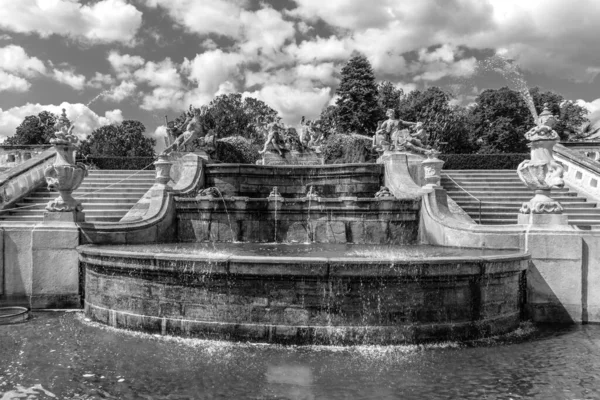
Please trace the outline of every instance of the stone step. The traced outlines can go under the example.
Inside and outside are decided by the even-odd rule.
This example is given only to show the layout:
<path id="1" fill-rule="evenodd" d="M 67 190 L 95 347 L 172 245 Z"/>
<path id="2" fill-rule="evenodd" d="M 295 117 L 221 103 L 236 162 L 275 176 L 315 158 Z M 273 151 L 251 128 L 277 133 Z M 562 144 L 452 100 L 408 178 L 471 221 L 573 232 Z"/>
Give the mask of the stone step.
<path id="1" fill-rule="evenodd" d="M 447 190 L 447 194 L 451 197 L 472 197 L 489 199 L 493 197 L 502 200 L 508 198 L 514 200 L 517 198 L 532 198 L 535 194 L 531 191 L 506 191 L 502 190 L 492 191 L 469 191 L 468 193 L 464 191 L 451 189 L 452 190 Z M 579 195 L 575 192 L 551 192 L 552 199 L 575 197 Z"/>
<path id="2" fill-rule="evenodd" d="M 592 208 L 592 209 L 597 207 L 596 203 L 587 202 L 582 198 L 573 198 L 568 201 L 559 203 L 565 208 Z M 520 208 L 524 201 L 510 201 L 506 200 L 504 201 L 499 201 L 492 204 L 484 202 L 483 201 L 481 207 L 513 207 Z M 457 201 L 457 204 L 462 208 L 469 207 L 478 208 L 480 203 L 472 199 L 472 201 L 466 200 Z"/>
<path id="3" fill-rule="evenodd" d="M 85 193 L 85 196 L 78 195 L 75 191 L 75 197 L 81 200 L 99 200 L 103 199 L 107 201 L 120 200 L 138 199 L 142 196 L 137 192 L 116 192 L 104 193 L 100 192 L 92 193 Z M 58 192 L 49 192 L 46 191 L 42 192 L 35 192 L 28 195 L 24 200 L 36 202 L 41 198 L 51 200 L 58 196 Z"/>
<path id="4" fill-rule="evenodd" d="M 155 176 L 156 172 L 155 170 L 107 170 L 105 169 L 101 170 L 95 169 L 93 170 L 89 170 L 89 175 L 134 175 L 132 174 L 141 175 L 150 175 Z"/>
<path id="5" fill-rule="evenodd" d="M 488 187 L 484 185 L 461 185 L 461 187 L 453 184 L 446 185 L 446 191 L 457 191 L 480 192 L 484 189 L 489 192 L 490 191 L 506 191 L 525 192 L 532 193 L 534 191 L 523 185 L 521 186 L 511 186 L 494 183 L 493 186 Z M 555 188 L 551 190 L 551 193 L 562 193 L 569 192 L 569 188 Z"/>
<path id="6" fill-rule="evenodd" d="M 77 196 L 75 195 L 80 194 L 97 192 L 112 193 L 136 193 L 140 195 L 140 197 L 147 192 L 149 188 L 148 189 L 142 188 L 113 187 L 103 188 L 91 188 L 81 187 L 72 193 L 76 198 Z"/>
<path id="7" fill-rule="evenodd" d="M 521 207 L 520 203 L 519 205 L 509 206 L 511 207 L 503 206 L 486 206 L 482 205 L 481 210 L 482 214 L 497 213 L 495 212 L 504 213 L 517 213 Z M 563 205 L 566 214 L 589 214 L 598 213 L 600 216 L 600 209 L 596 208 L 575 208 L 571 205 L 567 206 Z M 461 206 L 462 209 L 468 213 L 478 214 L 479 210 L 479 206 Z"/>
<path id="8" fill-rule="evenodd" d="M 83 189 L 94 188 L 98 189 L 105 188 L 130 188 L 143 189 L 148 190 L 152 185 L 144 183 L 132 182 L 128 181 L 116 182 L 85 182 L 80 186 L 78 190 Z"/>
<path id="9" fill-rule="evenodd" d="M 117 210 L 111 209 L 107 210 L 103 209 L 84 209 L 84 213 L 88 216 L 99 216 L 116 217 L 125 215 L 127 210 Z M 9 211 L 9 214 L 14 215 L 24 216 L 33 215 L 43 215 L 43 209 L 20 209 L 13 211 Z"/>
<path id="10" fill-rule="evenodd" d="M 82 202 L 82 206 L 84 207 L 84 210 L 90 209 L 109 210 L 129 210 L 138 202 L 134 201 L 126 203 L 104 203 L 86 202 Z M 43 203 L 17 203 L 16 208 L 18 209 L 14 211 L 18 211 L 22 207 L 28 207 L 24 209 L 35 210 L 44 210 L 48 202 Z"/>
<path id="11" fill-rule="evenodd" d="M 82 184 L 95 183 L 104 183 L 111 182 L 109 183 L 128 182 L 141 183 L 145 184 L 150 185 L 154 184 L 155 180 L 153 177 L 148 178 L 140 177 L 134 177 L 123 179 L 113 178 L 97 177 L 91 178 L 93 177 L 87 177 Z"/>

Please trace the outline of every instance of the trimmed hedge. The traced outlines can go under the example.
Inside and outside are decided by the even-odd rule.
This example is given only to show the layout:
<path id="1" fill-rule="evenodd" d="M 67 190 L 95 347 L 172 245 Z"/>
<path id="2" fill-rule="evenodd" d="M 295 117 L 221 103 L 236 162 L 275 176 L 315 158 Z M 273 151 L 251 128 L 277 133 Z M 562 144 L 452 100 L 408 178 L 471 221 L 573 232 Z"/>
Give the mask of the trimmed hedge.
<path id="1" fill-rule="evenodd" d="M 139 170 L 143 169 L 150 170 L 155 170 L 153 163 L 157 160 L 153 157 L 95 157 L 89 156 L 89 157 L 76 160 L 88 166 L 92 169 L 109 170 L 113 169 L 130 170 Z"/>
<path id="2" fill-rule="evenodd" d="M 259 159 L 258 146 L 253 144 L 248 140 L 241 136 L 232 136 L 216 140 L 216 150 L 213 156 L 215 159 L 223 163 L 233 163 L 254 164 Z"/>
<path id="3" fill-rule="evenodd" d="M 505 154 L 499 153 L 493 154 L 441 154 L 437 157 L 445 162 L 443 168 L 450 170 L 473 169 L 516 169 L 519 164 L 526 159 L 530 158 L 530 153 L 507 153 Z"/>

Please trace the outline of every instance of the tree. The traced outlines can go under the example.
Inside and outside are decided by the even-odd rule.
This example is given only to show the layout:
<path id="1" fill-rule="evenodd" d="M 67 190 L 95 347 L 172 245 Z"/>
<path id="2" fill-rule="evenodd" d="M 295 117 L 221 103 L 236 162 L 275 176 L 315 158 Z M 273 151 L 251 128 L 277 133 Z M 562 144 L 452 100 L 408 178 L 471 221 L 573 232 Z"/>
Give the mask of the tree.
<path id="1" fill-rule="evenodd" d="M 450 94 L 437 87 L 431 87 L 424 91 L 413 91 L 402 97 L 398 105 L 399 117 L 404 120 L 422 122 L 428 135 L 429 145 L 445 153 L 469 153 L 475 150 L 470 140 L 468 132 L 468 114 L 464 108 L 449 104 L 452 98 Z"/>
<path id="2" fill-rule="evenodd" d="M 318 119 L 315 121 L 321 128 L 326 135 L 332 134 L 339 133 L 338 112 L 338 108 L 333 105 L 329 105 L 322 109 L 321 113 Z"/>
<path id="3" fill-rule="evenodd" d="M 341 70 L 341 80 L 339 89 L 337 91 L 338 98 L 336 102 L 338 119 L 339 125 L 343 132 L 349 133 L 353 132 L 373 135 L 377 126 L 377 121 L 383 118 L 380 107 L 378 103 L 378 92 L 374 74 L 371 65 L 365 56 L 358 53 L 355 53 Z"/>
<path id="4" fill-rule="evenodd" d="M 27 116 L 17 128 L 14 136 L 8 137 L 5 143 L 12 145 L 28 145 L 49 144 L 49 140 L 53 138 L 54 132 L 54 125 L 58 118 L 58 116 L 47 111 L 43 111 L 36 115 Z"/>
<path id="5" fill-rule="evenodd" d="M 383 116 L 388 109 L 398 110 L 400 100 L 404 94 L 403 90 L 395 87 L 391 82 L 387 81 L 383 81 L 377 85 L 378 95 L 378 103 Z"/>
<path id="6" fill-rule="evenodd" d="M 155 139 L 144 136 L 145 127 L 141 122 L 133 120 L 126 120 L 119 124 L 106 125 L 94 130 L 81 144 L 80 152 L 83 156 L 104 157 L 154 157 L 154 147 L 156 143 Z"/>
<path id="7" fill-rule="evenodd" d="M 488 89 L 479 94 L 476 100 L 476 106 L 471 109 L 469 116 L 473 141 L 479 143 L 479 153 L 524 153 L 528 151 L 527 142 L 524 136 L 527 131 L 534 126 L 534 120 L 521 94 L 506 87 L 498 89 Z"/>
<path id="8" fill-rule="evenodd" d="M 249 97 L 242 99 L 241 93 L 232 93 L 216 96 L 209 104 L 202 120 L 203 127 L 206 132 L 213 130 L 217 138 L 223 138 L 235 136 L 241 136 L 248 139 L 253 142 L 262 141 L 264 138 L 258 128 L 259 125 L 281 120 L 278 113 L 265 103 L 257 99 Z M 179 125 L 186 119 L 185 112 L 175 120 L 174 125 Z"/>
<path id="9" fill-rule="evenodd" d="M 538 115 L 543 111 L 544 105 L 548 105 L 551 112 L 558 117 L 559 120 L 553 129 L 559 134 L 561 140 L 575 140 L 579 137 L 582 127 L 588 120 L 586 116 L 588 112 L 585 108 L 578 105 L 569 100 L 565 100 L 563 96 L 551 91 L 541 92 L 540 88 L 534 87 L 529 90 L 533 100 Z"/>

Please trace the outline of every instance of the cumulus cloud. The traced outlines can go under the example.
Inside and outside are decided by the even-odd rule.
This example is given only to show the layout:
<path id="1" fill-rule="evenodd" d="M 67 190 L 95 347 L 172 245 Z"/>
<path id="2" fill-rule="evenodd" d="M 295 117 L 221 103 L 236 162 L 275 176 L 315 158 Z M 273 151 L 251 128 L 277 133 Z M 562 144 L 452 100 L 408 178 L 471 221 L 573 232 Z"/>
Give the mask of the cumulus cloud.
<path id="1" fill-rule="evenodd" d="M 104 97 L 104 99 L 116 102 L 120 102 L 134 94 L 137 87 L 136 83 L 128 80 L 124 80 L 118 85 L 112 88 Z"/>
<path id="2" fill-rule="evenodd" d="M 8 46 L 0 48 L 0 68 L 5 71 L 10 72 L 29 77 L 32 77 L 38 75 L 42 75 L 46 73 L 46 68 L 43 62 L 39 58 L 29 56 L 22 47 L 15 45 L 8 45 Z"/>
<path id="3" fill-rule="evenodd" d="M 144 65 L 145 61 L 142 57 L 133 55 L 125 54 L 121 54 L 116 51 L 111 51 L 108 56 L 108 60 L 116 74 L 118 78 L 122 79 L 130 77 L 134 70 Z"/>
<path id="4" fill-rule="evenodd" d="M 16 127 L 23 121 L 26 116 L 32 115 L 36 115 L 42 111 L 48 111 L 58 115 L 62 114 L 62 109 L 65 109 L 68 117 L 75 125 L 74 133 L 83 139 L 95 129 L 101 126 L 122 121 L 123 118 L 120 110 L 107 111 L 104 116 L 100 116 L 90 109 L 85 104 L 77 103 L 73 104 L 64 102 L 59 105 L 47 105 L 28 103 L 22 106 L 12 108 L 4 110 L 0 108 L 0 137 L 6 137 L 14 135 Z"/>
<path id="5" fill-rule="evenodd" d="M 219 49 L 211 50 L 198 55 L 192 60 L 185 59 L 182 66 L 182 70 L 187 74 L 189 79 L 195 83 L 200 91 L 209 94 L 214 94 L 222 83 L 241 78 L 240 72 L 244 61 L 243 55 L 236 53 L 229 53 Z"/>
<path id="6" fill-rule="evenodd" d="M 81 75 L 82 74 L 77 74 L 73 71 L 67 70 L 62 70 L 54 69 L 52 75 L 55 80 L 59 82 L 67 85 L 71 87 L 76 90 L 81 90 L 85 87 L 86 80 L 85 76 Z"/>
<path id="7" fill-rule="evenodd" d="M 44 38 L 54 34 L 66 36 L 93 43 L 100 43 L 119 42 L 131 45 L 142 22 L 142 13 L 132 5 L 127 3 L 123 0 L 103 0 L 90 4 L 82 4 L 77 0 L 54 0 L 50 1 L 36 0 L 0 0 L 0 27 L 7 31 L 30 34 L 35 32 Z"/>
<path id="8" fill-rule="evenodd" d="M 96 72 L 94 76 L 87 83 L 88 86 L 97 89 L 103 88 L 104 87 L 113 84 L 114 80 L 112 76 L 109 74 L 103 74 L 99 72 Z"/>
<path id="9" fill-rule="evenodd" d="M 152 62 L 147 62 L 143 67 L 134 72 L 134 77 L 139 81 L 145 82 L 154 87 L 162 87 L 179 88 L 182 84 L 180 76 L 176 66 L 169 57 L 158 63 Z"/>
<path id="10" fill-rule="evenodd" d="M 31 85 L 27 80 L 12 74 L 8 73 L 4 71 L 0 70 L 0 91 L 7 91 L 24 92 L 28 90 L 31 86 Z"/>
<path id="11" fill-rule="evenodd" d="M 174 21 L 186 29 L 190 32 L 203 35 L 204 34 L 213 33 L 230 37 L 239 37 L 241 27 L 240 16 L 244 2 L 240 1 L 222 0 L 145 0 L 146 5 L 150 7 L 159 7 L 165 10 Z"/>
<path id="12" fill-rule="evenodd" d="M 322 108 L 329 102 L 331 95 L 331 88 L 314 89 L 310 88 L 296 88 L 283 85 L 267 85 L 258 91 L 250 93 L 246 92 L 243 96 L 253 97 L 263 101 L 279 112 L 284 122 L 290 124 L 297 124 L 303 114 L 309 119 L 317 118 Z"/>

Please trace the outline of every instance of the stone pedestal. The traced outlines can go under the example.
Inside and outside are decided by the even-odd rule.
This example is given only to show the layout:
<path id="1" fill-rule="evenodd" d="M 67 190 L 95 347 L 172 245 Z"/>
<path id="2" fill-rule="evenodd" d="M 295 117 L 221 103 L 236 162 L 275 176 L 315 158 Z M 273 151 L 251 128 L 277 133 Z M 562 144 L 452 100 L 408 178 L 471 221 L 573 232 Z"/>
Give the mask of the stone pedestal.
<path id="1" fill-rule="evenodd" d="M 526 214 L 518 213 L 518 224 L 533 225 L 568 225 L 568 217 L 563 214 Z"/>
<path id="2" fill-rule="evenodd" d="M 430 188 L 435 188 L 440 187 L 441 177 L 441 172 L 444 162 L 436 157 L 440 153 L 431 153 L 425 160 L 421 162 L 422 173 L 423 177 L 423 186 Z"/>
<path id="3" fill-rule="evenodd" d="M 79 229 L 75 222 L 82 220 L 84 214 L 77 212 L 47 212 L 44 216 L 44 221 L 33 229 L 31 233 L 32 277 L 31 302 L 32 308 L 79 308 L 81 304 L 79 262 L 79 255 L 76 248 L 79 244 Z"/>

